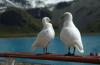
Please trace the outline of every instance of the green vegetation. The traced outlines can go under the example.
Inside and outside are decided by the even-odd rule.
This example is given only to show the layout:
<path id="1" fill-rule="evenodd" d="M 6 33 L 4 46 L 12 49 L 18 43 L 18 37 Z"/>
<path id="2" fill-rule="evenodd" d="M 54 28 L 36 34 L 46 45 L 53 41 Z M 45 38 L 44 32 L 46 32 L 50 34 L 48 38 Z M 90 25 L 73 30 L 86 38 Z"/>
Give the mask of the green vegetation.
<path id="1" fill-rule="evenodd" d="M 25 10 L 17 8 L 9 7 L 9 8 L 7 8 L 6 12 L 0 14 L 0 37 L 17 37 L 18 36 L 19 37 L 19 36 L 23 36 L 24 37 L 24 36 L 36 36 L 38 32 L 42 29 L 42 23 L 41 23 L 41 19 L 42 17 L 40 19 L 33 16 L 33 14 L 35 14 L 36 15 L 37 13 L 33 13 L 36 12 L 37 10 L 34 10 L 34 9 L 33 10 L 30 10 L 30 12 L 27 11 Z M 96 22 L 92 22 L 87 25 L 84 29 L 81 29 L 81 26 L 80 26 L 80 30 L 83 34 L 88 34 L 88 33 L 100 33 L 100 30 L 99 30 L 100 29 L 100 22 L 99 21 L 96 21 Z M 57 21 L 56 20 L 52 20 L 52 23 L 55 30 L 56 31 L 56 35 L 59 35 L 63 22 L 61 21 L 60 17 L 58 17 L 60 19 Z M 61 14 L 58 14 L 58 13 L 61 13 L 58 11 L 56 10 L 52 12 L 49 12 L 50 11 L 44 8 L 41 10 L 46 11 L 46 15 L 45 16 L 47 15 L 51 17 L 53 17 L 51 16 L 53 14 L 54 18 L 56 19 L 57 17 L 56 16 L 60 16 Z M 34 12 L 32 12 L 34 10 Z M 42 16 L 44 16 L 43 14 Z M 55 23 L 54 21 L 56 21 Z M 31 13 L 30 13 L 31 12 Z M 85 23 L 84 24 L 85 24 Z"/>
<path id="2" fill-rule="evenodd" d="M 39 32 L 42 27 L 41 22 L 40 20 L 34 18 L 24 10 L 16 8 L 10 8 L 12 7 L 8 8 L 6 12 L 2 13 L 0 16 L 1 16 L 0 19 L 0 35 L 1 37 L 6 36 L 4 37 L 9 36 L 27 36 L 34 35 L 38 32 Z M 12 13 L 14 14 L 11 16 L 12 15 L 8 16 L 11 12 Z M 17 13 L 19 16 L 19 17 L 16 15 Z"/>

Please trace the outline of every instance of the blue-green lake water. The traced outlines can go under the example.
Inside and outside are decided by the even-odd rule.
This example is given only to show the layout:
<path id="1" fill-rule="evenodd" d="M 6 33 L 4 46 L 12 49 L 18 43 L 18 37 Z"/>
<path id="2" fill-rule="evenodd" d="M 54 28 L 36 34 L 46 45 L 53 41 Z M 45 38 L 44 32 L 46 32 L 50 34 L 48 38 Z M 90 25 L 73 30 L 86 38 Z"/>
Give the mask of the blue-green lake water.
<path id="1" fill-rule="evenodd" d="M 38 53 L 42 53 L 43 50 L 41 48 L 35 49 L 37 50 L 32 50 L 32 46 L 31 48 L 33 41 L 34 43 L 35 37 L 25 37 L 23 38 L 0 38 L 0 52 L 27 52 Z M 100 53 L 100 35 L 83 35 L 82 38 L 83 43 L 85 52 L 84 55 L 89 55 L 90 52 L 95 52 L 93 53 L 97 52 Z M 55 37 L 55 39 L 50 43 L 48 47 L 48 51 L 51 53 L 63 54 L 67 53 L 67 47 L 65 48 L 64 44 L 60 41 L 59 37 Z M 68 62 L 53 61 L 43 60 L 38 60 L 24 59 L 15 59 L 18 61 L 36 63 L 43 63 L 53 65 L 96 65 L 94 64 L 90 64 L 82 63 Z M 76 54 L 79 55 L 79 53 L 80 52 L 76 51 Z"/>

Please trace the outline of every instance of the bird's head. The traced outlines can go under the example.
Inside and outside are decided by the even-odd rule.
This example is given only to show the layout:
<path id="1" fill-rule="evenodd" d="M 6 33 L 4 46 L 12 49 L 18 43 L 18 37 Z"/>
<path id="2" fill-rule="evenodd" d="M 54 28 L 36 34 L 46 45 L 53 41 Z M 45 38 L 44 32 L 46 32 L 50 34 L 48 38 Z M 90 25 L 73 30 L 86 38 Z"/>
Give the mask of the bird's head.
<path id="1" fill-rule="evenodd" d="M 48 22 L 49 23 L 51 21 L 49 17 L 44 17 L 42 20 L 42 22 Z"/>
<path id="2" fill-rule="evenodd" d="M 64 20 L 72 20 L 73 17 L 71 13 L 69 12 L 65 12 L 61 18 L 64 18 Z"/>
<path id="3" fill-rule="evenodd" d="M 73 17 L 71 13 L 69 12 L 65 12 L 62 17 L 62 19 L 64 22 L 63 27 L 69 26 L 69 25 L 73 24 L 73 20 L 72 22 Z"/>
<path id="4" fill-rule="evenodd" d="M 72 21 L 72 17 L 73 18 L 71 13 L 69 12 L 65 12 L 64 15 L 65 17 L 63 18 L 71 19 Z"/>
<path id="5" fill-rule="evenodd" d="M 49 17 L 44 17 L 42 20 L 43 25 L 46 26 L 47 26 L 51 25 L 50 21 L 51 21 Z"/>

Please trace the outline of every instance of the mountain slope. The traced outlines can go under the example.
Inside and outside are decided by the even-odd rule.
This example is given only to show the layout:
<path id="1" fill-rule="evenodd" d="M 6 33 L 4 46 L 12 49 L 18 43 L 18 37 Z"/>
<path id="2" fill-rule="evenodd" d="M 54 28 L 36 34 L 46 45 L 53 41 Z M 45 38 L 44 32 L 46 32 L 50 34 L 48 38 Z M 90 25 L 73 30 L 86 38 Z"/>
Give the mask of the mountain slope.
<path id="1" fill-rule="evenodd" d="M 73 18 L 75 19 L 73 19 L 76 26 L 83 32 L 88 32 L 86 31 L 91 32 L 100 32 L 99 29 L 100 29 L 99 25 L 100 26 L 99 22 L 100 24 L 100 1 L 98 0 L 78 0 L 77 2 L 73 2 L 72 4 L 65 7 L 65 6 L 60 9 L 57 9 L 57 8 L 53 10 L 53 17 L 54 21 L 57 21 L 54 23 L 59 22 L 57 23 L 59 24 L 55 25 L 59 27 L 59 25 L 61 29 L 63 23 L 63 19 L 60 17 L 62 16 L 64 12 L 68 11 L 72 13 L 73 14 Z M 87 29 L 90 28 L 92 29 Z"/>
<path id="2" fill-rule="evenodd" d="M 3 32 L 12 34 L 13 32 L 13 34 L 16 33 L 31 33 L 40 31 L 41 27 L 42 27 L 41 22 L 40 20 L 35 19 L 30 15 L 27 13 L 27 11 L 21 9 L 15 8 L 10 8 L 12 7 L 8 8 L 6 12 L 2 13 L 0 16 L 0 29 L 1 33 L 0 31 L 1 35 L 2 33 Z"/>

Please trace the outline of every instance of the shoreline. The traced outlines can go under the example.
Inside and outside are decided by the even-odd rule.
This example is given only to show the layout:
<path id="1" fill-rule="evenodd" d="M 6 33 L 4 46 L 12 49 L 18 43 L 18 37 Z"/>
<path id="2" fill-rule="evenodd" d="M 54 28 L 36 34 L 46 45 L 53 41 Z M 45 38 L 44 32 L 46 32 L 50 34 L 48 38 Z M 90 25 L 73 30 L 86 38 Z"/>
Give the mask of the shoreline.
<path id="1" fill-rule="evenodd" d="M 38 35 L 35 33 L 19 33 L 21 34 L 17 33 L 18 34 L 14 33 L 16 34 L 10 34 L 0 35 L 0 38 L 6 38 L 19 37 L 33 37 Z"/>
<path id="2" fill-rule="evenodd" d="M 1 35 L 0 34 L 0 38 L 6 38 L 19 37 L 33 37 L 38 35 L 38 33 L 19 33 L 21 34 L 17 33 L 18 34 L 14 33 L 16 34 L 7 34 L 3 35 L 5 34 Z M 100 35 L 100 33 L 81 33 L 81 35 Z M 59 36 L 59 33 L 56 33 L 56 36 Z"/>

